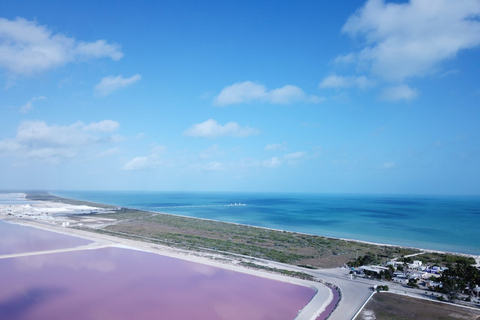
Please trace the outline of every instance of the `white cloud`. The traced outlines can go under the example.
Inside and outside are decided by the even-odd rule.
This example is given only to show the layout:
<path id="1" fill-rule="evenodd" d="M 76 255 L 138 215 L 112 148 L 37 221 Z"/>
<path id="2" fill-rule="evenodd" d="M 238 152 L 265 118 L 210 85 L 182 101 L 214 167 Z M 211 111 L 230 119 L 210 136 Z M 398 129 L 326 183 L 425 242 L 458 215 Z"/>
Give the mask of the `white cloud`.
<path id="1" fill-rule="evenodd" d="M 368 68 L 375 75 L 387 80 L 402 81 L 407 78 L 421 76 L 436 71 L 444 60 L 454 58 L 460 50 L 469 49 L 480 45 L 480 2 L 476 0 L 455 1 L 449 0 L 415 0 L 404 3 L 386 3 L 382 0 L 370 0 L 352 15 L 343 26 L 342 31 L 353 37 L 360 36 L 365 42 L 363 49 L 359 53 L 346 55 L 336 58 L 342 61 L 356 61 L 359 66 Z"/>
<path id="2" fill-rule="evenodd" d="M 296 102 L 304 102 L 317 103 L 322 102 L 324 98 L 312 95 L 307 95 L 303 90 L 296 86 L 290 85 L 268 91 L 264 85 L 249 81 L 241 82 L 223 88 L 219 95 L 214 98 L 214 104 L 218 106 L 224 106 L 232 104 L 246 103 L 254 101 L 260 101 L 275 104 L 288 104 Z"/>
<path id="3" fill-rule="evenodd" d="M 325 100 L 323 98 L 312 95 L 307 95 L 303 90 L 296 86 L 290 85 L 286 85 L 281 88 L 274 89 L 266 93 L 265 101 L 266 100 L 271 103 L 276 104 L 288 104 L 296 102 L 300 102 L 302 101 L 312 103 L 319 103 Z"/>
<path id="4" fill-rule="evenodd" d="M 347 77 L 335 75 L 331 75 L 326 77 L 320 82 L 319 87 L 323 89 L 324 88 L 336 88 L 334 89 L 357 87 L 363 90 L 374 85 L 373 81 L 364 76 L 349 76 Z"/>
<path id="5" fill-rule="evenodd" d="M 229 122 L 224 125 L 218 124 L 214 119 L 210 119 L 205 122 L 193 125 L 182 134 L 194 137 L 217 137 L 224 136 L 245 137 L 259 133 L 258 130 L 248 127 L 241 127 L 238 123 L 234 122 Z"/>
<path id="6" fill-rule="evenodd" d="M 43 100 L 47 98 L 43 96 L 38 96 L 40 97 L 35 97 L 31 99 L 24 105 L 19 108 L 19 112 L 23 114 L 25 114 L 34 109 L 33 106 L 33 102 L 37 101 L 38 100 Z"/>
<path id="7" fill-rule="evenodd" d="M 58 67 L 62 66 L 70 62 L 92 58 L 96 58 L 109 57 L 114 60 L 118 60 L 122 58 L 123 54 L 118 45 L 108 43 L 104 40 L 99 40 L 95 42 L 78 42 L 73 38 L 68 37 L 61 34 L 54 34 L 45 26 L 39 25 L 35 22 L 20 18 L 13 20 L 0 18 L 0 68 L 4 68 L 14 75 L 30 75 L 42 72 Z"/>
<path id="8" fill-rule="evenodd" d="M 383 89 L 383 90 L 380 96 L 380 99 L 388 101 L 395 102 L 402 100 L 410 101 L 415 99 L 418 95 L 418 93 L 417 89 L 413 88 L 411 88 L 407 85 L 397 85 L 399 86 L 390 87 Z"/>
<path id="9" fill-rule="evenodd" d="M 280 167 L 282 163 L 280 159 L 277 157 L 273 157 L 270 159 L 262 161 L 262 166 L 266 168 L 276 168 Z"/>
<path id="10" fill-rule="evenodd" d="M 91 128 L 105 122 L 93 123 L 86 125 L 80 121 L 68 126 L 49 125 L 42 121 L 24 121 L 18 127 L 16 137 L 12 139 L 5 139 L 0 142 L 0 154 L 5 155 L 22 158 L 30 158 L 39 159 L 48 163 L 57 164 L 67 159 L 77 156 L 80 150 L 98 144 L 111 143 L 115 141 L 116 136 L 111 135 L 100 132 L 92 132 Z M 118 128 L 118 124 L 114 127 Z M 115 123 L 114 121 L 106 120 Z"/>
<path id="11" fill-rule="evenodd" d="M 119 124 L 117 121 L 109 120 L 104 120 L 96 123 L 92 123 L 84 127 L 85 130 L 93 131 L 110 132 L 115 131 L 119 128 Z"/>
<path id="12" fill-rule="evenodd" d="M 126 163 L 123 167 L 124 170 L 130 171 L 147 170 L 151 170 L 155 169 L 158 165 L 158 163 L 154 161 L 150 158 L 146 156 L 144 157 L 136 157 Z"/>
<path id="13" fill-rule="evenodd" d="M 100 83 L 95 86 L 95 95 L 99 97 L 104 97 L 112 93 L 117 90 L 131 85 L 141 80 L 141 74 L 137 74 L 129 78 L 125 78 L 121 75 L 116 77 L 112 76 L 103 77 Z"/>
<path id="14" fill-rule="evenodd" d="M 299 162 L 307 157 L 307 153 L 302 151 L 297 152 L 291 153 L 284 155 L 284 159 L 286 160 L 287 164 L 292 165 L 297 165 Z"/>
<path id="15" fill-rule="evenodd" d="M 274 150 L 284 149 L 285 147 L 285 145 L 284 144 L 280 144 L 276 143 L 278 144 L 270 144 L 266 146 L 264 150 L 267 151 L 276 151 Z"/>
<path id="16" fill-rule="evenodd" d="M 272 158 L 264 160 L 260 160 L 251 158 L 245 158 L 240 161 L 237 165 L 238 167 L 243 169 L 258 168 L 268 168 L 270 169 L 277 168 L 281 167 L 282 163 L 282 162 L 281 158 L 277 157 L 272 157 Z"/>
<path id="17" fill-rule="evenodd" d="M 119 47 L 116 45 L 112 45 L 108 44 L 105 40 L 98 40 L 95 42 L 88 43 L 84 42 L 80 42 L 76 47 L 75 52 L 80 56 L 91 58 L 100 58 L 106 56 L 111 58 L 116 61 L 120 60 L 123 56 L 123 53 L 119 51 Z"/>
<path id="18" fill-rule="evenodd" d="M 123 165 L 123 170 L 131 171 L 135 171 L 154 170 L 159 167 L 162 163 L 161 156 L 166 152 L 166 148 L 162 146 L 157 146 L 153 148 L 148 156 L 136 157 L 130 160 Z"/>
<path id="19" fill-rule="evenodd" d="M 356 62 L 356 55 L 353 53 L 349 53 L 349 54 L 337 56 L 334 61 L 336 63 L 338 63 L 347 64 Z"/>
<path id="20" fill-rule="evenodd" d="M 285 155 L 284 158 L 288 160 L 295 160 L 300 159 L 306 156 L 306 153 L 302 151 L 297 152 L 291 153 Z"/>
<path id="21" fill-rule="evenodd" d="M 266 95 L 266 88 L 262 85 L 253 82 L 248 81 L 240 83 L 236 83 L 223 89 L 218 96 L 214 98 L 215 105 L 223 106 L 231 104 L 235 104 L 239 103 L 248 102 L 261 99 Z"/>
<path id="22" fill-rule="evenodd" d="M 297 152 L 289 153 L 282 156 L 277 156 L 262 160 L 251 158 L 245 158 L 241 160 L 238 164 L 238 168 L 269 168 L 267 169 L 279 168 L 284 165 L 296 166 L 304 160 L 308 158 L 308 154 L 302 150 Z"/>

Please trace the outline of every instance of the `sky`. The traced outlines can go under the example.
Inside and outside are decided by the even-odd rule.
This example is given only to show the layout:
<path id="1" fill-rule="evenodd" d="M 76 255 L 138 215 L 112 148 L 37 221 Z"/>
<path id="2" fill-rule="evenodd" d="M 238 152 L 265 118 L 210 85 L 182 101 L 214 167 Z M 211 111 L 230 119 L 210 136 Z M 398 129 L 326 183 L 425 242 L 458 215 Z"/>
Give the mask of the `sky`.
<path id="1" fill-rule="evenodd" d="M 0 4 L 0 190 L 117 190 L 286 192 L 479 195 L 480 189 L 480 0 L 335 1 L 32 1 L 2 0 Z"/>

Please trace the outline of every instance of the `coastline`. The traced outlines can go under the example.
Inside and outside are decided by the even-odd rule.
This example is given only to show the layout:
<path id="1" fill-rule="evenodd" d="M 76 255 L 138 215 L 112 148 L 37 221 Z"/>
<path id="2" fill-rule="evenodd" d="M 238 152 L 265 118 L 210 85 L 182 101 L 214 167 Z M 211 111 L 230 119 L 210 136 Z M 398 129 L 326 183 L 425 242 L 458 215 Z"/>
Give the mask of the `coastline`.
<path id="1" fill-rule="evenodd" d="M 420 248 L 429 252 L 442 252 L 466 255 L 480 255 L 480 248 L 473 240 L 477 232 L 472 226 L 480 222 L 480 217 L 472 214 L 471 210 L 479 208 L 480 202 L 469 199 L 460 201 L 455 197 L 426 198 L 417 203 L 416 197 L 389 195 L 345 195 L 311 194 L 275 194 L 225 193 L 153 192 L 142 193 L 138 192 L 66 192 L 59 192 L 57 196 L 75 199 L 84 199 L 91 202 L 100 202 L 146 212 L 169 214 L 174 216 L 222 222 L 295 233 L 376 245 L 410 248 Z M 239 201 L 248 205 L 244 208 L 207 208 L 227 205 Z"/>
<path id="2" fill-rule="evenodd" d="M 417 250 L 423 253 L 429 253 L 446 254 L 467 257 L 471 257 L 477 260 L 477 264 L 480 264 L 480 254 L 466 253 L 444 250 L 428 249 L 417 246 L 410 246 L 395 244 L 361 240 L 353 238 L 328 236 L 295 231 L 286 230 L 247 224 L 234 222 L 230 222 L 212 219 L 196 217 L 178 214 L 147 210 L 134 208 L 124 207 L 126 209 L 153 214 L 160 214 L 184 218 L 204 221 L 225 223 L 228 224 L 240 226 L 246 226 L 248 227 L 287 233 L 292 234 L 296 234 L 308 236 L 316 236 L 328 239 L 351 242 L 353 242 L 380 247 L 404 248 L 405 249 Z M 83 200 L 69 199 L 49 193 L 47 194 L 58 199 L 64 199 L 84 203 L 90 205 L 99 205 L 103 207 L 115 207 L 114 205 L 95 203 L 89 201 Z"/>

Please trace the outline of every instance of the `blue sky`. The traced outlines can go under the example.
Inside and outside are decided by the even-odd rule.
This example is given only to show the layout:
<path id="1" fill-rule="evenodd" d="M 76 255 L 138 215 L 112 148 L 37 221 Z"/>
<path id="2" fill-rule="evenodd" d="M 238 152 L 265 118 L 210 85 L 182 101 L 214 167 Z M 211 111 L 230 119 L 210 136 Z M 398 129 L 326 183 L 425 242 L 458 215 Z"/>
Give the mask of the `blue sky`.
<path id="1" fill-rule="evenodd" d="M 192 1 L 68 1 L 5 1 L 0 2 L 0 189 L 95 190 L 253 191 L 343 193 L 460 194 L 479 194 L 480 184 L 480 1 L 381 1 Z"/>

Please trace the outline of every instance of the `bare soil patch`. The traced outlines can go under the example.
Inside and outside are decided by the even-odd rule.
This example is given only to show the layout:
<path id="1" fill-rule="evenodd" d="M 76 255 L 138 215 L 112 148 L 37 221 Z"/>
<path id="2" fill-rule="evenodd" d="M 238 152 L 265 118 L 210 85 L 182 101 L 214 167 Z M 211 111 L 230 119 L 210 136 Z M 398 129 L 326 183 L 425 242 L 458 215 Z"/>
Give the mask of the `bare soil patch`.
<path id="1" fill-rule="evenodd" d="M 419 299 L 388 293 L 377 293 L 369 301 L 356 320 L 371 320 L 375 319 L 388 320 L 414 320 L 418 319 L 427 320 L 448 320 L 452 319 L 475 320 L 480 320 L 480 310 L 469 309 L 454 305 Z"/>

